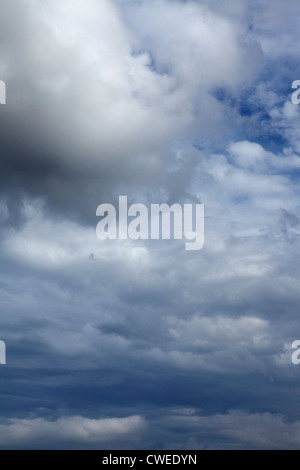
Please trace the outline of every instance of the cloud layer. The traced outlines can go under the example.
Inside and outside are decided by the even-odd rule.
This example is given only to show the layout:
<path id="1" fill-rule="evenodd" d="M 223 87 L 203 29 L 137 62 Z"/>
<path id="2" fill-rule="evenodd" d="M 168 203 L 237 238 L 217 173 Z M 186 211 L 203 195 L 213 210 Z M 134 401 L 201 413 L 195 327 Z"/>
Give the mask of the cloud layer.
<path id="1" fill-rule="evenodd" d="M 291 103 L 291 83 L 300 77 L 298 56 L 300 9 L 297 1 L 227 1 L 44 0 L 0 0 L 0 78 L 7 84 L 7 104 L 0 107 L 0 311 L 0 337 L 7 345 L 7 366 L 0 368 L 2 415 L 0 448 L 234 448 L 299 448 L 299 373 L 291 361 L 291 343 L 298 338 L 300 209 L 299 205 L 300 109 Z M 119 195 L 127 195 L 129 203 L 205 203 L 205 247 L 199 252 L 186 252 L 182 241 L 98 241 L 96 210 L 100 203 L 117 203 Z"/>

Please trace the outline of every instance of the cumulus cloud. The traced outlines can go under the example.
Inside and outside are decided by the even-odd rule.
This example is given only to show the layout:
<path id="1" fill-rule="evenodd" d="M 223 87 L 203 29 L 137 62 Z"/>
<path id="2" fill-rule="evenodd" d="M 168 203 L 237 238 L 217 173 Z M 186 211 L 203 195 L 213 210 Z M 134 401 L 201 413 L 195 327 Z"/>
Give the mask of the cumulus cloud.
<path id="1" fill-rule="evenodd" d="M 191 408 L 169 410 L 163 417 L 152 417 L 152 427 L 157 431 L 156 440 L 152 440 L 149 448 L 175 450 L 208 450 L 213 448 L 224 449 L 298 449 L 300 439 L 299 421 L 288 422 L 284 416 L 267 413 L 257 413 L 253 414 L 231 410 L 227 413 L 205 416 L 198 410 Z M 10 419 L 0 423 L 1 437 L 1 448 L 8 449 L 13 447 L 32 449 L 87 449 L 92 448 L 105 449 L 107 445 L 112 445 L 117 449 L 123 449 L 125 444 L 127 449 L 139 447 L 143 435 L 148 439 L 151 431 L 147 421 L 139 416 L 132 416 L 124 418 L 91 419 L 80 416 L 61 417 L 54 421 L 49 421 L 43 418 L 29 419 Z M 165 439 L 165 446 L 160 445 L 159 439 Z M 181 440 L 178 443 L 178 435 Z"/>
<path id="2" fill-rule="evenodd" d="M 1 435 L 0 444 L 2 448 L 16 447 L 23 448 L 39 449 L 48 448 L 75 448 L 79 446 L 82 448 L 87 448 L 93 446 L 100 448 L 108 443 L 113 443 L 117 446 L 125 442 L 129 445 L 138 440 L 146 428 L 146 423 L 141 417 L 137 416 L 122 418 L 90 419 L 79 416 L 74 416 L 70 417 L 62 417 L 55 421 L 48 421 L 42 418 L 30 419 L 12 419 L 0 424 Z"/>
<path id="3" fill-rule="evenodd" d="M 174 139 L 186 138 L 196 132 L 204 139 L 211 135 L 215 127 L 224 125 L 223 108 L 209 93 L 216 87 L 227 86 L 234 88 L 243 84 L 254 72 L 261 59 L 258 45 L 241 40 L 247 34 L 239 25 L 201 5 L 168 1 L 125 5 L 123 14 L 113 2 L 83 1 L 42 3 L 22 1 L 18 8 L 3 0 L 2 8 L 12 20 L 12 30 L 18 28 L 18 35 L 12 38 L 10 34 L 4 35 L 2 44 L 3 58 L 2 66 L 4 78 L 9 84 L 9 102 L 7 114 L 3 122 L 1 139 L 3 148 L 2 171 L 4 185 L 8 178 L 15 181 L 14 191 L 23 190 L 38 197 L 46 197 L 46 201 L 60 210 L 66 207 L 82 217 L 81 211 L 105 195 L 114 194 L 114 186 L 134 183 L 138 187 L 154 188 L 171 156 L 170 145 Z M 24 155 L 32 170 L 28 176 L 24 163 Z M 74 183 L 81 188 L 80 200 L 74 188 Z"/>

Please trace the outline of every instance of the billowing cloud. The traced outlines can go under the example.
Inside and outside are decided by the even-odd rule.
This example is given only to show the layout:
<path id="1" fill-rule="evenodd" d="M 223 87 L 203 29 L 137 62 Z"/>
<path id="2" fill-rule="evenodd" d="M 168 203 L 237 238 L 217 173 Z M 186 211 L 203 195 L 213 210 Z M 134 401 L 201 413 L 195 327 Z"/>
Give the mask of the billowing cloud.
<path id="1" fill-rule="evenodd" d="M 18 446 L 20 448 L 59 448 L 67 446 L 72 447 L 83 446 L 86 448 L 90 446 L 102 447 L 105 444 L 114 442 L 115 446 L 124 442 L 129 443 L 133 441 L 137 441 L 146 428 L 146 423 L 140 416 L 134 416 L 123 418 L 89 419 L 77 416 L 71 417 L 62 417 L 55 421 L 48 421 L 42 418 L 32 419 L 12 419 L 3 424 L 0 424 L 1 435 L 0 444 L 2 448 Z"/>

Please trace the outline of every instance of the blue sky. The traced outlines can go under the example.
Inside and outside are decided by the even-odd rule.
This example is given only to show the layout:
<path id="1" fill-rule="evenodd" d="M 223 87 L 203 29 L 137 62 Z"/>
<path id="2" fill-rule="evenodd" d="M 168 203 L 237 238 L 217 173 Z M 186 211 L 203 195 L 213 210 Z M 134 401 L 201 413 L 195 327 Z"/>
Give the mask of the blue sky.
<path id="1" fill-rule="evenodd" d="M 7 345 L 7 366 L 0 366 L 0 449 L 60 448 L 67 449 L 299 449 L 300 443 L 300 369 L 291 363 L 291 343 L 299 337 L 299 244 L 300 108 L 291 102 L 293 80 L 300 79 L 300 5 L 296 0 L 181 1 L 159 0 L 0 0 L 0 79 L 7 83 L 7 104 L 0 106 L 0 337 Z M 101 203 L 117 204 L 119 195 L 127 195 L 129 203 L 205 203 L 205 247 L 199 252 L 187 252 L 179 241 L 98 241 L 96 209 Z"/>

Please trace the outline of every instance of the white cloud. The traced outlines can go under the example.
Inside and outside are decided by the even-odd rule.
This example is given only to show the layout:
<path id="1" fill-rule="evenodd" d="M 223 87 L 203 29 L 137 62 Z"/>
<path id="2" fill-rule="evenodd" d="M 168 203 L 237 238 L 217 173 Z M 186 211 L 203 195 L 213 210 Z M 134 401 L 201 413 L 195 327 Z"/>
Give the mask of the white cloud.
<path id="1" fill-rule="evenodd" d="M 69 417 L 63 417 L 51 422 L 43 418 L 29 419 L 10 419 L 0 424 L 0 444 L 1 448 L 5 448 L 12 447 L 37 449 L 50 448 L 67 448 L 78 447 L 85 448 L 90 446 L 101 447 L 105 444 L 112 445 L 136 443 L 140 439 L 147 427 L 146 421 L 141 416 L 131 416 L 124 418 L 91 419 L 80 416 L 73 416 Z"/>
<path id="2" fill-rule="evenodd" d="M 163 424 L 175 429 L 180 428 L 182 433 L 187 432 L 193 435 L 194 444 L 194 448 L 208 448 L 247 449 L 295 449 L 299 448 L 300 438 L 300 423 L 298 420 L 290 422 L 282 415 L 276 415 L 269 413 L 248 413 L 236 410 L 232 410 L 225 414 L 216 414 L 207 416 L 203 416 L 195 414 L 191 416 L 179 414 L 174 409 L 174 414 L 167 417 L 163 420 Z M 206 436 L 214 435 L 215 442 L 206 447 L 203 441 L 207 442 Z"/>
<path id="3" fill-rule="evenodd" d="M 73 265 L 87 259 L 97 244 L 95 240 L 95 233 L 90 229 L 68 221 L 63 220 L 59 221 L 45 217 L 43 205 L 40 201 L 26 201 L 22 211 L 25 221 L 24 226 L 20 229 L 11 228 L 6 231 L 3 240 L 3 249 L 7 257 L 12 258 L 24 263 L 29 266 L 44 270 L 57 269 L 67 265 Z"/>

